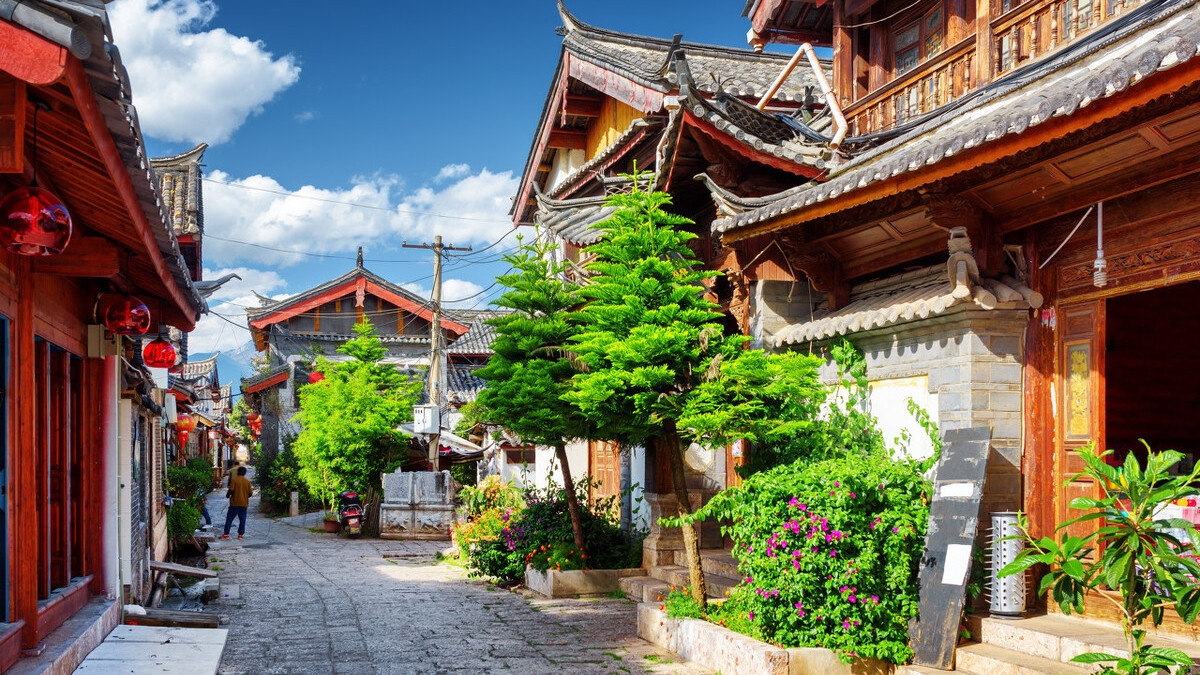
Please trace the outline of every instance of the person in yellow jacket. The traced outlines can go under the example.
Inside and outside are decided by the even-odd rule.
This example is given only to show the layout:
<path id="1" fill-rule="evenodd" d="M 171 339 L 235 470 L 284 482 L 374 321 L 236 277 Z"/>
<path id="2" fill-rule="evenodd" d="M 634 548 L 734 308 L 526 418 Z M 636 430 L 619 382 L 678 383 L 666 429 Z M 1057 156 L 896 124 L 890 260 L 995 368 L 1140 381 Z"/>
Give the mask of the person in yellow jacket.
<path id="1" fill-rule="evenodd" d="M 227 494 L 229 501 L 224 529 L 221 539 L 226 540 L 230 539 L 230 529 L 235 516 L 239 519 L 238 538 L 239 540 L 244 538 L 249 501 L 249 497 L 254 493 L 251 483 L 245 476 L 248 470 L 244 467 L 238 467 L 236 476 L 230 479 Z"/>

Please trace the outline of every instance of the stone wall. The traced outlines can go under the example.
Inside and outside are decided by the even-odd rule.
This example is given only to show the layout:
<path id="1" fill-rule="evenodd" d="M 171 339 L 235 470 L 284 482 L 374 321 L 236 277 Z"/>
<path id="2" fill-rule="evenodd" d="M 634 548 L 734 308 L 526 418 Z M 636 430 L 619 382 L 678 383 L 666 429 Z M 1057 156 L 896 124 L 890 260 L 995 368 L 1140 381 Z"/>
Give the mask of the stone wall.
<path id="1" fill-rule="evenodd" d="M 850 339 L 866 356 L 869 380 L 876 381 L 924 375 L 928 377 L 929 394 L 937 401 L 937 424 L 943 433 L 952 429 L 985 426 L 992 428 L 991 452 L 981 514 L 984 523 L 989 512 L 1018 510 L 1021 506 L 1022 382 L 1023 334 L 1028 321 L 1028 313 L 1020 310 L 982 310 L 973 308 L 887 330 L 852 335 Z M 822 374 L 831 381 L 835 374 L 834 366 L 828 364 Z"/>
<path id="2" fill-rule="evenodd" d="M 380 509 L 380 537 L 387 539 L 449 540 L 451 527 L 454 520 L 454 499 L 458 488 L 449 471 L 431 472 L 406 472 L 398 470 L 381 476 L 384 496 Z"/>

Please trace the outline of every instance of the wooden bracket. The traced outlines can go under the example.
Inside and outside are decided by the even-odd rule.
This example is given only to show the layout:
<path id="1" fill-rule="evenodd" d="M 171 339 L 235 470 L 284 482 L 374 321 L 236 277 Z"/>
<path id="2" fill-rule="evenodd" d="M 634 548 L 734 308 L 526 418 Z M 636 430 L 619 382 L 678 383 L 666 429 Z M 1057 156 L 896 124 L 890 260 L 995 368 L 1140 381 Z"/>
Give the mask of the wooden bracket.
<path id="1" fill-rule="evenodd" d="M 840 309 L 849 304 L 850 286 L 844 274 L 841 262 L 823 247 L 818 248 L 814 247 L 802 253 L 789 255 L 788 259 L 793 267 L 804 272 L 816 290 L 826 294 L 830 311 Z"/>
<path id="2" fill-rule="evenodd" d="M 22 173 L 24 169 L 24 145 L 26 118 L 26 86 L 24 82 L 0 71 L 0 173 Z"/>
<path id="3" fill-rule="evenodd" d="M 972 245 L 980 275 L 984 277 L 993 277 L 1003 272 L 1004 252 L 1002 243 L 996 230 L 983 210 L 973 201 L 960 195 L 941 192 L 929 192 L 921 195 L 926 207 L 927 217 L 931 224 L 947 232 L 956 226 L 965 228 Z"/>

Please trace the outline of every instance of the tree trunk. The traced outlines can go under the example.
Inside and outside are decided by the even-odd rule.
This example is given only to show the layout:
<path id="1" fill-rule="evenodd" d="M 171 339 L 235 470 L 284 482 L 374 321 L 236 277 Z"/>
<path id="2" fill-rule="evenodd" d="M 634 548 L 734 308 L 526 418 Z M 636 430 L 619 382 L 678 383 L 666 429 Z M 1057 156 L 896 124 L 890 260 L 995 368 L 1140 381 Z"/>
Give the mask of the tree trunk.
<path id="1" fill-rule="evenodd" d="M 560 465 L 572 527 L 574 542 L 576 547 L 582 555 L 586 552 L 582 526 L 582 518 L 579 504 L 569 467 L 565 444 L 560 443 L 555 446 L 556 456 Z"/>
<path id="2" fill-rule="evenodd" d="M 681 518 L 691 515 L 690 497 L 686 483 L 686 469 L 683 456 L 683 451 L 674 421 L 666 421 L 664 427 L 666 432 L 661 441 L 660 449 L 668 453 L 671 468 L 673 488 L 678 502 L 678 514 Z M 692 597 L 704 608 L 707 591 L 700 560 L 698 531 L 695 524 L 684 524 L 682 528 L 683 541 Z"/>

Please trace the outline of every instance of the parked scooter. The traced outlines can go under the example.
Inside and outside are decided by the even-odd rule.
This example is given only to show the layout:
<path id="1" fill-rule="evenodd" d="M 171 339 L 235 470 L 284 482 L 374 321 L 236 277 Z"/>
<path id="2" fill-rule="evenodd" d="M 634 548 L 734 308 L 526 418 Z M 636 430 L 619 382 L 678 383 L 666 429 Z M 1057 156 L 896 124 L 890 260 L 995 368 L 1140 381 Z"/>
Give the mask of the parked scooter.
<path id="1" fill-rule="evenodd" d="M 358 493 L 354 491 L 345 491 L 339 494 L 339 520 L 341 527 L 341 531 L 349 536 L 356 537 L 361 533 L 362 520 L 365 514 Z"/>

